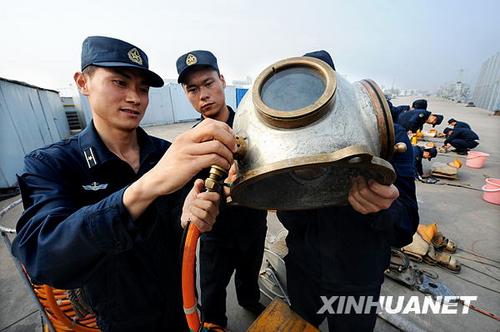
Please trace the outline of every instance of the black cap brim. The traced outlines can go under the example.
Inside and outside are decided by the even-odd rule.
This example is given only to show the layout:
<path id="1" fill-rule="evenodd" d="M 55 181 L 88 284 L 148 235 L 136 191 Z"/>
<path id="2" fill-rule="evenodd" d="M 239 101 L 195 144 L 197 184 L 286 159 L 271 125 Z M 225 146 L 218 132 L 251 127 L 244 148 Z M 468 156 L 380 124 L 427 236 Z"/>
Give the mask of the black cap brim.
<path id="1" fill-rule="evenodd" d="M 102 62 L 98 63 L 95 63 L 89 64 L 94 66 L 110 68 L 120 67 L 135 68 L 139 69 L 145 73 L 146 75 L 147 80 L 148 84 L 152 87 L 161 87 L 165 84 L 164 83 L 163 79 L 158 75 L 152 71 L 141 66 L 135 65 L 129 63 L 117 62 Z"/>

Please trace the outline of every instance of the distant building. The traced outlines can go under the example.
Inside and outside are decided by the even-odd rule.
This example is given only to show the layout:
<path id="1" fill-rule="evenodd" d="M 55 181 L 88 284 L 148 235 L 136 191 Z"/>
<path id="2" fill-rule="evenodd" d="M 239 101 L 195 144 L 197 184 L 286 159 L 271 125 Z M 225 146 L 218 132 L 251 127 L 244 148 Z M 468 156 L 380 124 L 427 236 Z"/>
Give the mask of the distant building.
<path id="1" fill-rule="evenodd" d="M 72 97 L 61 97 L 61 101 L 62 101 L 66 116 L 70 130 L 71 134 L 77 133 L 86 127 L 86 123 L 84 115 L 82 111 L 76 106 Z"/>
<path id="2" fill-rule="evenodd" d="M 70 136 L 70 131 L 61 100 L 57 91 L 46 89 L 18 81 L 0 78 L 0 188 L 9 188 L 17 185 L 16 174 L 23 168 L 23 159 L 25 155 L 35 149 L 61 140 Z"/>
<path id="3" fill-rule="evenodd" d="M 438 90 L 437 95 L 446 99 L 460 103 L 467 103 L 470 99 L 470 86 L 467 84 L 460 81 L 456 81 L 458 82 L 443 86 Z"/>
<path id="4" fill-rule="evenodd" d="M 472 96 L 472 100 L 476 106 L 486 109 L 493 112 L 500 112 L 500 52 L 498 52 L 482 64 L 480 74 Z"/>

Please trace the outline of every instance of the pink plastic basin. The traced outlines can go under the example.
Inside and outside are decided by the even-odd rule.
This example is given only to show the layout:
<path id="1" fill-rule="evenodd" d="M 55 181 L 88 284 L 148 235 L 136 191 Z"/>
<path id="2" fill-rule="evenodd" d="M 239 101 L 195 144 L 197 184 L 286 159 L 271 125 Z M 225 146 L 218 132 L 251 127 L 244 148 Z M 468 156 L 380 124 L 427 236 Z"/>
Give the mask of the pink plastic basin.
<path id="1" fill-rule="evenodd" d="M 474 168 L 482 168 L 484 165 L 486 161 L 489 154 L 477 151 L 469 151 L 467 155 L 466 165 L 469 167 Z"/>
<path id="2" fill-rule="evenodd" d="M 491 178 L 487 178 L 486 180 L 485 178 L 486 184 L 482 186 L 483 194 L 483 199 L 488 202 L 493 204 L 500 205 L 500 179 Z"/>

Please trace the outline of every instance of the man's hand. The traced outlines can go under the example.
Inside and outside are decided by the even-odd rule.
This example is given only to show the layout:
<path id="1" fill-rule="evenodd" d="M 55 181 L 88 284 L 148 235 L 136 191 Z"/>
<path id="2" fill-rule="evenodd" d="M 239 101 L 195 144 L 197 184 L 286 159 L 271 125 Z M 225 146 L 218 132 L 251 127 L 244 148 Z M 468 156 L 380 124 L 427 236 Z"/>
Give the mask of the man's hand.
<path id="1" fill-rule="evenodd" d="M 227 177 L 224 181 L 224 188 L 223 186 L 225 197 L 230 199 L 230 188 L 235 181 L 236 181 L 238 173 L 238 165 L 236 161 L 232 163 L 232 165 L 228 172 L 228 176 Z"/>
<path id="2" fill-rule="evenodd" d="M 385 186 L 373 180 L 366 181 L 363 177 L 359 176 L 352 179 L 352 186 L 348 196 L 348 200 L 354 210 L 355 210 L 362 214 L 375 213 L 390 207 L 394 201 L 399 197 L 399 190 L 393 185 Z"/>
<path id="3" fill-rule="evenodd" d="M 204 180 L 198 179 L 184 201 L 181 218 L 181 225 L 184 229 L 189 221 L 196 225 L 200 232 L 206 232 L 211 230 L 219 212 L 219 205 L 220 195 L 215 192 L 205 192 Z"/>
<path id="4" fill-rule="evenodd" d="M 159 181 L 159 186 L 163 185 L 165 193 L 176 191 L 203 169 L 210 168 L 213 164 L 228 170 L 233 162 L 233 154 L 236 150 L 236 141 L 232 129 L 226 124 L 222 122 L 210 119 L 206 119 L 194 128 L 178 136 L 162 158 L 154 168 L 153 170 Z"/>
<path id="5" fill-rule="evenodd" d="M 126 189 L 123 198 L 123 203 L 135 221 L 143 212 L 157 197 L 177 191 L 195 176 L 198 172 L 211 166 L 216 165 L 225 169 L 229 169 L 233 161 L 233 154 L 236 150 L 236 141 L 232 130 L 226 123 L 210 119 L 206 119 L 196 127 L 178 136 L 155 167 Z"/>

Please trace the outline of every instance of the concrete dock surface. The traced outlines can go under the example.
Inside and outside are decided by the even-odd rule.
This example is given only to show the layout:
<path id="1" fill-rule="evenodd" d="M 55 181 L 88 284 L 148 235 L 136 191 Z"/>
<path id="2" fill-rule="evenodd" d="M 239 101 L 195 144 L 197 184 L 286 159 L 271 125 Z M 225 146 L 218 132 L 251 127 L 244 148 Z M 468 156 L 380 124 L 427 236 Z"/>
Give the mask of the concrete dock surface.
<path id="1" fill-rule="evenodd" d="M 440 180 L 436 185 L 416 182 L 421 224 L 436 223 L 443 234 L 457 243 L 459 249 L 455 255 L 463 265 L 460 274 L 453 274 L 440 268 L 420 264 L 421 268 L 438 274 L 438 281 L 448 286 L 456 295 L 477 296 L 477 301 L 471 303 L 500 317 L 500 206 L 491 204 L 483 200 L 481 188 L 485 182 L 485 178 L 500 178 L 500 116 L 492 116 L 490 112 L 476 107 L 469 107 L 436 97 L 423 97 L 429 100 L 428 110 L 444 115 L 445 121 L 437 127 L 440 132 L 446 127 L 447 119 L 452 117 L 458 120 L 468 122 L 480 138 L 480 145 L 474 150 L 485 152 L 490 154 L 484 168 L 476 169 L 465 167 L 466 157 L 451 152 L 446 154 L 439 153 L 437 157 L 430 162 L 424 160 L 424 171 L 429 171 L 432 162 L 447 163 L 457 158 L 462 160 L 463 166 L 459 171 L 457 180 Z M 42 331 L 40 314 L 34 300 L 23 283 L 4 242 L 1 240 L 0 249 L 0 332 Z M 500 322 L 470 309 L 468 314 L 396 314 L 386 320 L 378 318 L 375 331 L 500 331 Z M 229 329 L 234 332 L 245 331 L 255 317 L 238 306 L 232 281 L 228 290 L 227 310 L 229 319 Z M 191 127 L 193 122 L 170 125 L 145 127 L 147 133 L 170 140 Z M 421 292 L 410 290 L 386 278 L 382 290 L 382 295 L 403 296 L 417 295 L 421 300 L 424 296 Z M 13 228 L 22 210 L 20 205 L 6 214 L 2 220 L 2 225 Z M 268 219 L 269 232 L 276 235 L 282 228 L 274 213 L 270 213 Z M 410 104 L 414 100 L 422 97 L 401 97 L 392 100 L 394 105 Z M 0 202 L 0 210 L 20 197 L 18 196 Z M 327 331 L 327 326 L 325 322 L 321 326 L 321 331 Z M 262 297 L 262 302 L 268 304 L 268 300 Z M 427 124 L 424 129 L 431 128 Z"/>

